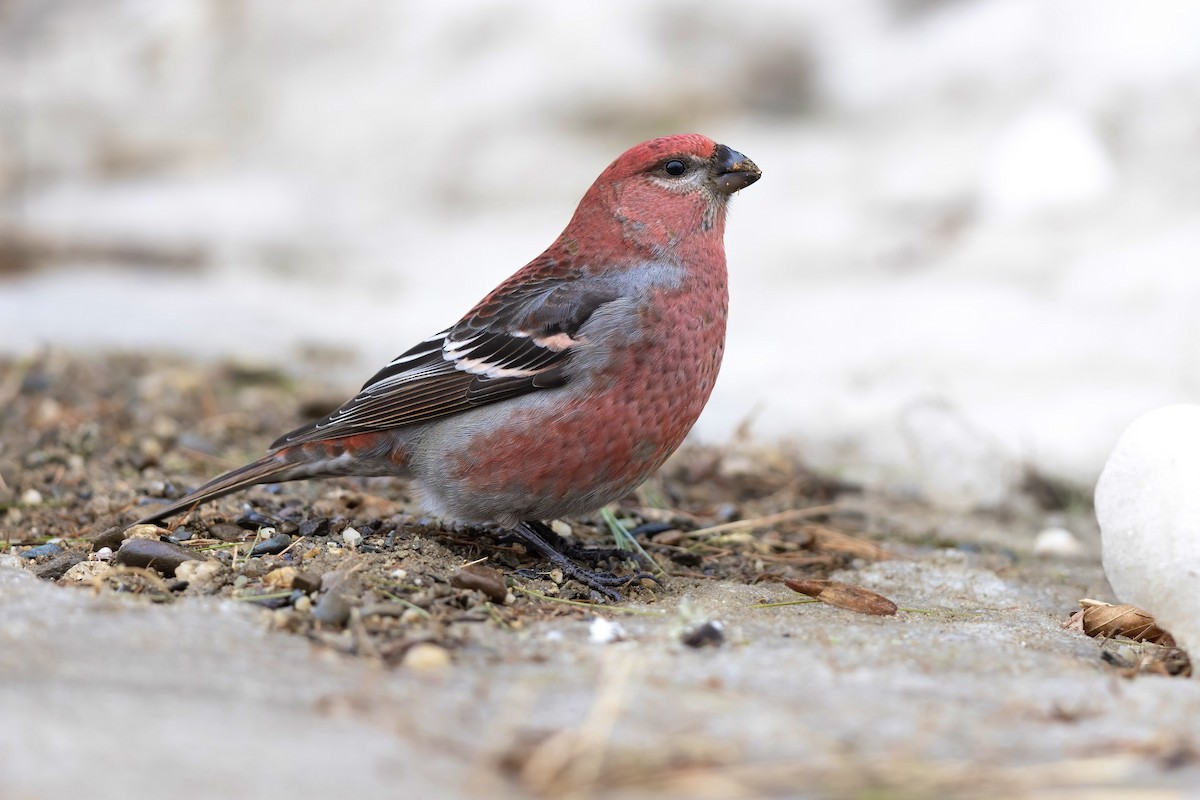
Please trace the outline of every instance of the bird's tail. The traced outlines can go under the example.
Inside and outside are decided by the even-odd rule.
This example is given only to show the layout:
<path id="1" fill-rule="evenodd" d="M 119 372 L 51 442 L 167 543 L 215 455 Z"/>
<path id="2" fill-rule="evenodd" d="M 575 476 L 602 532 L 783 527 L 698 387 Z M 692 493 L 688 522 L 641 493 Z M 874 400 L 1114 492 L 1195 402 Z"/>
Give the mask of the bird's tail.
<path id="1" fill-rule="evenodd" d="M 279 482 L 303 478 L 314 477 L 312 469 L 287 457 L 287 450 L 281 450 L 217 477 L 179 500 L 139 520 L 136 524 L 154 523 L 192 508 L 202 503 L 258 484 Z"/>

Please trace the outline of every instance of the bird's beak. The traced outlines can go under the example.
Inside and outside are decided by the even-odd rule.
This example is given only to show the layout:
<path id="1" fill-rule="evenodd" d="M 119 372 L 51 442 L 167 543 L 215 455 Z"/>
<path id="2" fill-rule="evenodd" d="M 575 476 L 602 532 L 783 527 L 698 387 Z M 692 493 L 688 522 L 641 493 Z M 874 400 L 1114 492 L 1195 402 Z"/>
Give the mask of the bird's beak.
<path id="1" fill-rule="evenodd" d="M 718 144 L 713 156 L 714 183 L 719 191 L 725 194 L 731 194 L 744 188 L 756 182 L 761 176 L 761 170 L 749 159 L 740 153 L 722 144 Z"/>

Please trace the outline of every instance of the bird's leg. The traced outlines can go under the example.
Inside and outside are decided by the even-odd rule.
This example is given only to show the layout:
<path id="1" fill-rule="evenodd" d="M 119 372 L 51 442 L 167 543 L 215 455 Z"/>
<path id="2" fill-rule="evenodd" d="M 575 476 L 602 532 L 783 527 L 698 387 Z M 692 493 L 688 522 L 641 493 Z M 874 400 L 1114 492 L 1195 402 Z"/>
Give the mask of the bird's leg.
<path id="1" fill-rule="evenodd" d="M 559 568 L 565 576 L 574 579 L 614 601 L 620 600 L 621 596 L 613 587 L 625 585 L 633 581 L 648 578 L 654 579 L 653 575 L 646 573 L 619 576 L 609 572 L 594 571 L 581 566 L 554 546 L 553 540 L 564 543 L 562 539 L 541 521 L 525 521 L 520 523 L 511 530 L 512 535 L 548 560 L 553 566 Z M 620 551 L 623 557 L 629 555 L 624 551 Z"/>
<path id="2" fill-rule="evenodd" d="M 570 559 L 587 563 L 593 565 L 614 560 L 621 561 L 632 559 L 638 560 L 640 555 L 635 552 L 618 548 L 591 548 L 574 543 L 556 533 L 550 526 L 537 522 L 538 530 L 539 535 L 544 542 L 556 551 Z M 526 542 L 525 538 L 514 531 L 507 530 L 497 535 L 497 541 L 501 543 Z"/>

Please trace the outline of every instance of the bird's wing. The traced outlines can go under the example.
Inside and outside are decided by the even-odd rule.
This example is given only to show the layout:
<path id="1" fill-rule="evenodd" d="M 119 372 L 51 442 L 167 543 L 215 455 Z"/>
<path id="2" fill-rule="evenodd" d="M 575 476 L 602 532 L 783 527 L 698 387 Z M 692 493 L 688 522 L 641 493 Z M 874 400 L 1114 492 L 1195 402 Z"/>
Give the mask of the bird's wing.
<path id="1" fill-rule="evenodd" d="M 569 377 L 564 369 L 581 341 L 574 337 L 597 309 L 621 296 L 615 288 L 601 283 L 559 278 L 526 284 L 517 292 L 498 291 L 484 301 L 458 324 L 430 337 L 394 359 L 367 382 L 356 396 L 324 418 L 293 431 L 274 442 L 272 448 L 366 433 L 437 419 L 490 403 L 565 384 Z"/>

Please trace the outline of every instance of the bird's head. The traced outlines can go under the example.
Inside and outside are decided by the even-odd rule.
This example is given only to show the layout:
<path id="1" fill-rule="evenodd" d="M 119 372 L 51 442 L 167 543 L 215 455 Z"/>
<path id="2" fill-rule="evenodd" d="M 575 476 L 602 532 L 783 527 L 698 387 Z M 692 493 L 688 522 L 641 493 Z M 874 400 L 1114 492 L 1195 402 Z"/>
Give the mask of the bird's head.
<path id="1" fill-rule="evenodd" d="M 722 237 L 726 205 L 731 195 L 762 177 L 759 168 L 741 153 L 700 134 L 681 134 L 653 139 L 635 146 L 616 159 L 597 179 L 582 201 L 569 229 L 576 228 L 578 233 L 597 233 L 599 228 L 620 225 L 621 238 L 667 248 L 692 234 Z"/>

